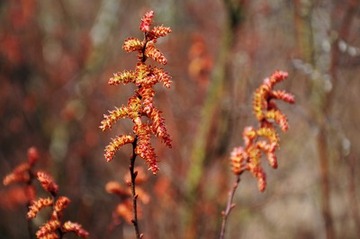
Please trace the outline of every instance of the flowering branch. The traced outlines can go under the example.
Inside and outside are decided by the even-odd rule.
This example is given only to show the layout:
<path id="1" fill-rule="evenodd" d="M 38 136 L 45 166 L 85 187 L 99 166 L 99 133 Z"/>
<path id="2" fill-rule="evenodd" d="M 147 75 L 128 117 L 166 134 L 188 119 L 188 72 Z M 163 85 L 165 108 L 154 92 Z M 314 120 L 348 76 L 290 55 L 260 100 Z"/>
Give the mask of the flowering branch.
<path id="1" fill-rule="evenodd" d="M 27 162 L 21 164 L 16 167 L 10 174 L 6 175 L 3 181 L 3 185 L 7 186 L 14 183 L 25 183 L 25 187 L 24 189 L 26 197 L 26 203 L 27 209 L 31 204 L 32 200 L 34 200 L 36 196 L 35 189 L 33 185 L 34 177 L 34 168 L 37 161 L 39 157 L 37 149 L 34 147 L 30 147 L 27 152 Z M 28 220 L 27 226 L 30 239 L 34 238 L 33 237 L 33 228 L 32 223 Z"/>
<path id="2" fill-rule="evenodd" d="M 127 104 L 113 110 L 108 113 L 101 122 L 100 128 L 104 131 L 110 129 L 117 120 L 127 118 L 131 119 L 134 125 L 132 134 L 119 135 L 108 144 L 105 149 L 105 157 L 107 161 L 111 161 L 116 153 L 123 145 L 132 144 L 133 148 L 133 154 L 130 160 L 130 169 L 132 189 L 134 217 L 132 221 L 135 229 L 137 239 L 141 237 L 138 226 L 136 202 L 137 196 L 135 189 L 135 180 L 138 172 L 134 171 L 136 157 L 139 156 L 147 162 L 149 170 L 156 174 L 159 169 L 157 163 L 157 156 L 150 142 L 152 136 L 158 137 L 166 146 L 171 147 L 171 140 L 166 128 L 164 119 L 160 110 L 154 106 L 153 100 L 155 95 L 154 85 L 161 82 L 168 89 L 171 83 L 171 77 L 164 69 L 156 66 L 146 65 L 146 60 L 150 58 L 162 65 L 167 65 L 167 60 L 161 51 L 155 47 L 158 38 L 168 35 L 171 31 L 170 27 L 158 26 L 151 27 L 154 15 L 154 11 L 149 11 L 141 18 L 140 29 L 144 34 L 144 39 L 142 40 L 132 37 L 125 40 L 123 46 L 123 50 L 127 52 L 137 52 L 138 56 L 138 61 L 134 70 L 126 70 L 114 74 L 108 82 L 111 85 L 127 84 L 131 83 L 137 86 L 133 96 L 130 97 Z"/>
<path id="3" fill-rule="evenodd" d="M 286 115 L 281 112 L 273 100 L 281 100 L 287 103 L 293 104 L 295 101 L 294 96 L 282 90 L 274 90 L 273 88 L 275 84 L 284 80 L 288 77 L 288 73 L 280 71 L 275 71 L 270 77 L 265 79 L 260 87 L 255 91 L 253 101 L 253 111 L 259 123 L 259 128 L 255 129 L 254 127 L 246 127 L 243 132 L 244 146 L 235 147 L 231 153 L 230 158 L 233 173 L 236 175 L 236 181 L 232 189 L 229 194 L 227 206 L 223 214 L 223 219 L 220 236 L 220 239 L 223 239 L 225 235 L 226 220 L 234 206 L 233 202 L 233 197 L 240 181 L 241 174 L 248 170 L 257 180 L 259 191 L 263 192 L 266 188 L 266 176 L 261 163 L 261 158 L 264 154 L 270 166 L 276 169 L 278 165 L 277 158 L 274 152 L 278 149 L 280 140 L 276 130 L 276 126 L 277 124 L 284 133 L 288 130 L 288 121 Z"/>
<path id="4" fill-rule="evenodd" d="M 28 208 L 27 216 L 28 220 L 28 229 L 30 238 L 33 238 L 32 228 L 30 219 L 34 219 L 43 208 L 51 207 L 52 211 L 50 219 L 39 228 L 35 235 L 39 239 L 54 239 L 63 238 L 63 235 L 69 232 L 75 233 L 78 237 L 87 238 L 89 233 L 83 229 L 81 225 L 77 223 L 69 221 L 62 223 L 63 210 L 67 207 L 71 200 L 64 196 L 58 196 L 58 192 L 59 188 L 51 176 L 44 172 L 40 171 L 35 172 L 34 167 L 39 158 L 37 150 L 33 147 L 28 149 L 28 162 L 23 163 L 18 166 L 9 174 L 3 179 L 3 184 L 7 185 L 18 182 L 22 182 L 26 183 L 26 194 L 28 202 L 27 204 Z M 52 196 L 46 198 L 42 197 L 36 199 L 36 193 L 33 184 L 34 180 L 38 181 L 44 190 Z"/>
<path id="5" fill-rule="evenodd" d="M 50 175 L 44 172 L 40 171 L 36 173 L 36 178 L 39 182 L 44 190 L 52 196 L 45 198 L 41 198 L 34 200 L 30 206 L 27 214 L 27 218 L 32 219 L 36 217 L 39 211 L 45 208 L 50 207 L 52 208 L 52 212 L 50 218 L 47 222 L 42 225 L 36 233 L 38 239 L 52 238 L 56 239 L 59 238 L 63 238 L 63 235 L 69 232 L 73 232 L 79 237 L 83 238 L 87 238 L 90 234 L 85 230 L 84 230 L 80 224 L 74 222 L 68 221 L 62 223 L 64 209 L 69 205 L 70 199 L 64 196 L 58 196 L 58 186 Z"/>

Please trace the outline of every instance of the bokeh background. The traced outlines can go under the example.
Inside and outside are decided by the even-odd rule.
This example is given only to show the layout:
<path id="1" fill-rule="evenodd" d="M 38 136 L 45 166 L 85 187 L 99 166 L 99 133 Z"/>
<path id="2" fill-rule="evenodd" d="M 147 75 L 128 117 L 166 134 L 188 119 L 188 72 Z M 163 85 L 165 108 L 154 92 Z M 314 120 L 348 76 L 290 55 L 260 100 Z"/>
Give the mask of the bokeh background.
<path id="1" fill-rule="evenodd" d="M 234 179 L 229 166 L 229 153 L 233 147 L 242 144 L 242 130 L 245 126 L 257 124 L 251 109 L 252 93 L 265 77 L 278 69 L 289 71 L 289 79 L 279 86 L 296 95 L 296 105 L 279 104 L 288 117 L 291 126 L 287 134 L 281 134 L 281 148 L 278 152 L 279 168 L 274 170 L 266 166 L 268 186 L 264 193 L 258 192 L 255 178 L 245 173 L 235 196 L 236 206 L 231 213 L 227 227 L 226 238 L 279 239 L 310 239 L 360 238 L 359 182 L 360 128 L 360 3 L 356 0 L 151 0 L 145 1 L 115 0 L 1 0 L 0 5 L 0 172 L 1 179 L 18 164 L 26 160 L 27 148 L 37 146 L 41 157 L 37 167 L 51 173 L 60 186 L 60 194 L 68 196 L 72 201 L 65 214 L 65 218 L 82 224 L 91 234 L 90 238 L 134 238 L 133 227 L 118 219 L 114 228 L 113 211 L 120 199 L 105 192 L 105 184 L 112 179 L 122 183 L 128 168 L 129 148 L 123 147 L 112 162 L 106 164 L 103 154 L 104 147 L 113 135 L 131 131 L 131 125 L 126 120 L 119 122 L 112 132 L 101 132 L 99 125 L 105 112 L 125 103 L 134 90 L 131 86 L 109 86 L 106 81 L 116 72 L 135 67 L 136 55 L 122 52 L 122 43 L 129 36 L 142 38 L 139 28 L 140 17 L 150 9 L 155 10 L 155 23 L 171 27 L 174 32 L 157 43 L 168 59 L 166 70 L 173 76 L 173 85 L 169 91 L 158 85 L 155 101 L 164 114 L 174 147 L 169 150 L 154 139 L 154 144 L 160 159 L 160 173 L 156 176 L 148 175 L 148 181 L 142 186 L 152 199 L 147 205 L 142 205 L 141 229 L 147 238 L 218 238 L 221 222 L 221 214 Z M 18 186 L 5 187 L 0 185 L 0 238 L 27 238 L 26 207 Z M 136 165 L 147 167 L 139 158 Z M 42 217 L 34 222 L 41 225 Z"/>

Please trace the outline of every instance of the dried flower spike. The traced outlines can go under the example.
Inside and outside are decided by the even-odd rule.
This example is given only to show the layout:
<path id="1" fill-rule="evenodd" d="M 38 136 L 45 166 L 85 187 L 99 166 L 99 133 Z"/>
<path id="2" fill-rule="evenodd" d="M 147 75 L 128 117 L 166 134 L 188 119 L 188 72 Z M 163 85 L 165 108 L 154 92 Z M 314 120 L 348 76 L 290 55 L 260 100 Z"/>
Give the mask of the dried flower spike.
<path id="1" fill-rule="evenodd" d="M 59 238 L 59 237 L 56 231 L 60 228 L 61 224 L 60 221 L 56 220 L 51 220 L 47 222 L 42 226 L 39 229 L 36 233 L 37 238 Z"/>
<path id="2" fill-rule="evenodd" d="M 154 15 L 153 11 L 146 12 L 141 20 L 140 29 L 144 34 L 144 39 L 142 40 L 132 37 L 125 39 L 123 46 L 123 50 L 127 52 L 138 52 L 138 62 L 134 70 L 126 70 L 114 74 L 110 79 L 108 83 L 112 85 L 126 84 L 133 83 L 137 88 L 132 97 L 130 97 L 127 104 L 108 112 L 108 113 L 101 122 L 100 128 L 104 131 L 110 129 L 119 120 L 125 118 L 131 119 L 134 124 L 132 134 L 119 135 L 108 144 L 105 149 L 105 157 L 107 161 L 111 161 L 118 150 L 125 144 L 133 144 L 135 148 L 135 153 L 146 161 L 150 170 L 155 174 L 158 170 L 157 160 L 157 156 L 154 149 L 151 144 L 151 136 L 157 136 L 166 146 L 171 147 L 171 140 L 166 127 L 164 118 L 162 117 L 162 113 L 154 104 L 155 91 L 153 88 L 155 84 L 161 83 L 168 89 L 171 83 L 171 76 L 162 68 L 146 64 L 146 59 L 151 58 L 156 62 L 163 65 L 167 64 L 167 60 L 162 52 L 155 45 L 158 38 L 163 37 L 171 32 L 170 27 L 158 26 L 152 27 Z"/>
<path id="3" fill-rule="evenodd" d="M 142 32 L 146 32 L 150 31 L 150 27 L 152 23 L 152 20 L 154 16 L 154 11 L 150 11 L 146 13 L 145 13 L 141 20 L 140 29 Z"/>
<path id="4" fill-rule="evenodd" d="M 3 182 L 3 184 L 6 186 L 13 183 L 19 183 L 17 182 L 27 183 L 30 179 L 30 173 L 29 175 L 30 165 L 27 163 L 23 163 L 19 165 L 9 174 L 4 177 Z"/>
<path id="5" fill-rule="evenodd" d="M 87 238 L 89 235 L 89 233 L 85 230 L 84 230 L 80 224 L 69 221 L 68 221 L 63 224 L 62 229 L 63 232 L 72 232 L 76 234 L 78 236 L 83 238 Z"/>
<path id="6" fill-rule="evenodd" d="M 41 184 L 41 185 L 44 189 L 46 191 L 52 194 L 52 195 L 56 195 L 58 192 L 58 185 L 56 184 L 51 176 L 44 172 L 39 171 L 36 175 L 37 175 L 37 178 Z"/>
<path id="7" fill-rule="evenodd" d="M 37 200 L 33 201 L 29 208 L 29 210 L 27 214 L 27 218 L 30 219 L 35 218 L 38 212 L 42 209 L 46 207 L 52 206 L 53 204 L 53 200 L 50 198 L 40 198 Z"/>

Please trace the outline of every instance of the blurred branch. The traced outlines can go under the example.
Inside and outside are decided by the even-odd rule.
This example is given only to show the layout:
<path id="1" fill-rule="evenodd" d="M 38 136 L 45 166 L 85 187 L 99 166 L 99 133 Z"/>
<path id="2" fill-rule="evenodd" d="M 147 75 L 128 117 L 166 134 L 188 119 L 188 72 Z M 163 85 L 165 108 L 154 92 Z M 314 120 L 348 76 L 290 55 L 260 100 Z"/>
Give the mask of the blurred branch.
<path id="1" fill-rule="evenodd" d="M 318 127 L 318 133 L 316 139 L 317 149 L 320 171 L 320 179 L 322 216 L 324 221 L 325 227 L 326 239 L 335 239 L 335 232 L 330 204 L 329 164 L 329 155 L 327 137 L 327 130 L 326 113 L 324 107 L 326 100 L 326 94 L 322 78 L 318 76 L 318 78 L 310 80 L 309 86 L 310 90 L 310 113 L 311 117 Z M 306 1 L 306 2 L 298 0 L 299 1 L 295 1 L 295 25 L 297 34 L 298 46 L 302 58 L 311 65 L 313 69 L 316 69 L 316 65 L 314 43 L 313 28 L 311 18 L 312 20 L 313 2 L 311 1 Z"/>
<path id="2" fill-rule="evenodd" d="M 349 181 L 349 185 L 348 192 L 350 205 L 349 206 L 349 210 L 353 217 L 353 219 L 355 223 L 355 227 L 357 231 L 357 235 L 360 235 L 360 216 L 358 202 L 356 195 L 356 174 L 357 176 L 356 167 L 356 160 L 355 156 L 351 155 L 350 156 L 346 158 L 348 165 L 349 175 L 348 173 Z"/>
<path id="3" fill-rule="evenodd" d="M 323 115 L 323 118 L 329 118 L 332 113 L 332 108 L 339 82 L 338 76 L 339 60 L 340 58 L 339 41 L 341 39 L 347 40 L 349 36 L 351 26 L 359 6 L 359 1 L 349 0 L 344 10 L 345 14 L 341 21 L 339 28 L 339 35 L 333 43 L 331 53 L 330 74 L 331 76 L 332 90 L 325 92 L 324 95 L 323 101 L 319 107 Z M 320 130 L 318 137 L 318 147 L 321 170 L 323 199 L 323 215 L 325 222 L 327 238 L 335 238 L 336 236 L 331 213 L 330 198 L 329 172 L 329 167 L 328 163 L 330 154 L 327 141 L 329 137 L 326 127 L 326 123 L 321 119 Z M 333 21 L 338 20 L 335 16 L 338 11 L 338 7 L 335 6 L 333 10 Z"/>
<path id="4" fill-rule="evenodd" d="M 343 40 L 347 41 L 349 37 L 351 27 L 354 19 L 359 9 L 360 3 L 358 0 L 348 0 L 345 10 L 345 14 L 340 24 L 338 36 L 332 45 L 331 57 L 330 70 L 330 74 L 332 79 L 333 89 L 336 89 L 339 84 L 338 73 L 340 54 L 339 43 Z M 356 198 L 355 167 L 355 163 L 356 161 L 354 156 L 350 155 L 348 158 L 349 178 L 349 196 L 350 206 L 349 210 L 353 217 L 357 231 L 358 235 L 360 235 L 360 218 L 359 209 Z M 333 103 L 336 91 L 332 89 L 326 96 L 326 100 L 324 108 L 324 112 L 327 114 L 331 114 L 331 107 Z M 332 19 L 335 20 L 338 7 L 335 7 L 333 11 L 333 15 Z"/>
<path id="5" fill-rule="evenodd" d="M 313 36 L 313 30 L 311 26 L 312 5 L 312 1 L 308 1 L 296 0 L 294 3 L 295 12 L 294 16 L 296 36 L 297 44 L 297 48 L 300 52 L 299 53 L 302 58 L 306 60 L 309 64 L 313 65 L 315 64 L 313 47 L 314 43 Z"/>
<path id="6" fill-rule="evenodd" d="M 336 90 L 338 83 L 338 74 L 339 62 L 340 54 L 339 43 L 343 40 L 347 41 L 349 37 L 350 31 L 354 17 L 355 17 L 358 10 L 359 10 L 359 6 L 360 2 L 357 0 L 349 0 L 345 10 L 345 14 L 339 27 L 338 37 L 335 40 L 332 45 L 331 54 L 330 73 L 332 80 L 332 88 Z M 326 112 L 328 113 L 330 112 L 332 103 L 334 99 L 334 95 L 336 91 L 332 90 L 327 95 L 326 104 L 324 107 Z M 334 7 L 332 20 L 335 21 L 338 7 Z"/>
<path id="7" fill-rule="evenodd" d="M 331 211 L 330 196 L 331 198 L 330 177 L 330 172 L 329 161 L 332 153 L 329 147 L 329 119 L 332 114 L 331 110 L 338 85 L 338 73 L 340 53 L 339 46 L 339 41 L 343 39 L 347 40 L 350 31 L 352 20 L 358 8 L 358 1 L 349 0 L 343 10 L 345 12 L 341 20 L 338 16 L 340 5 L 334 6 L 331 20 L 334 26 L 334 22 L 341 22 L 339 25 L 339 32 L 336 32 L 336 38 L 332 43 L 329 71 L 331 77 L 329 82 L 325 81 L 322 74 L 317 74 L 317 77 L 311 74 L 312 79 L 309 81 L 310 95 L 310 116 L 317 126 L 318 132 L 316 138 L 317 149 L 320 169 L 321 209 L 325 227 L 326 238 L 331 239 L 336 238 L 336 234 L 334 226 L 334 219 Z M 299 45 L 300 53 L 305 62 L 309 63 L 312 69 L 316 70 L 319 64 L 315 55 L 316 52 L 314 40 L 313 24 L 311 20 L 313 7 L 313 2 L 295 1 L 295 23 Z M 342 2 L 340 6 L 344 6 Z"/>
<path id="8" fill-rule="evenodd" d="M 241 3 L 235 4 L 230 4 L 230 1 L 224 0 L 225 6 L 227 19 L 226 19 L 222 34 L 218 56 L 211 77 L 210 84 L 204 105 L 201 112 L 201 117 L 191 153 L 190 160 L 191 164 L 185 184 L 186 188 L 186 193 L 189 198 L 188 212 L 186 217 L 188 228 L 186 234 L 188 238 L 194 238 L 199 235 L 196 231 L 197 223 L 199 215 L 193 211 L 194 206 L 200 195 L 199 188 L 201 184 L 202 178 L 204 172 L 205 160 L 211 156 L 206 151 L 207 143 L 212 140 L 209 136 L 216 111 L 220 109 L 224 95 L 224 89 L 226 82 L 230 77 L 227 70 L 230 66 L 230 53 L 235 41 L 236 30 L 240 24 L 240 18 L 242 6 Z M 220 114 L 220 118 L 215 119 L 220 121 L 227 120 L 223 118 L 228 114 Z M 222 133 L 227 133 L 229 130 L 223 130 Z M 221 138 L 224 138 L 220 135 L 217 135 Z"/>
<path id="9" fill-rule="evenodd" d="M 244 18 L 244 14 L 243 9 L 244 11 L 244 5 L 246 4 L 247 0 L 224 0 L 224 5 L 226 9 L 227 15 L 228 13 L 228 18 L 231 29 L 236 29 L 241 22 L 242 22 Z"/>
<path id="10" fill-rule="evenodd" d="M 108 40 L 112 33 L 113 26 L 119 21 L 120 2 L 116 0 L 105 0 L 101 2 L 101 6 L 98 13 L 96 20 L 90 31 L 90 37 L 93 44 L 93 48 L 89 58 L 88 58 L 85 69 L 90 72 L 95 71 L 101 68 L 104 63 L 104 58 L 107 56 L 106 51 L 112 50 L 107 48 Z"/>

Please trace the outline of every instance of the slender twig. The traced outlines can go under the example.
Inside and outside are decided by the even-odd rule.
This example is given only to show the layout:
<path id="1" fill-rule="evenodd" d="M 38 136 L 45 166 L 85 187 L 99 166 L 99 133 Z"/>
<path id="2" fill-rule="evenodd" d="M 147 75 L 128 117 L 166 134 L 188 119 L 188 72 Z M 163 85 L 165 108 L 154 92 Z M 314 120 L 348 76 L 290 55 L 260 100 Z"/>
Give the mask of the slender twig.
<path id="1" fill-rule="evenodd" d="M 224 239 L 225 237 L 225 231 L 226 227 L 227 219 L 232 209 L 236 205 L 233 203 L 233 199 L 238 186 L 240 181 L 240 175 L 236 175 L 236 180 L 231 190 L 229 191 L 227 204 L 226 208 L 222 213 L 223 218 L 222 223 L 220 235 L 219 239 Z"/>
<path id="2" fill-rule="evenodd" d="M 359 236 L 360 234 L 360 211 L 358 206 L 358 202 L 356 192 L 356 173 L 357 169 L 355 166 L 356 160 L 355 156 L 351 155 L 347 158 L 346 162 L 348 163 L 348 167 L 349 173 L 348 172 L 349 182 L 348 190 L 349 202 L 350 202 L 349 207 L 350 210 L 353 218 L 354 223 L 355 223 L 358 234 Z"/>
<path id="3" fill-rule="evenodd" d="M 137 143 L 137 137 L 136 135 L 134 142 L 132 143 L 133 149 L 132 155 L 130 161 L 130 166 L 129 166 L 131 178 L 131 186 L 133 201 L 133 217 L 132 223 L 133 223 L 136 235 L 136 238 L 138 239 L 142 238 L 143 234 L 140 233 L 139 224 L 138 224 L 137 205 L 137 200 L 138 196 L 136 193 L 136 187 L 135 182 L 137 175 L 137 171 L 135 171 L 135 161 L 137 154 L 136 155 L 135 150 Z"/>

